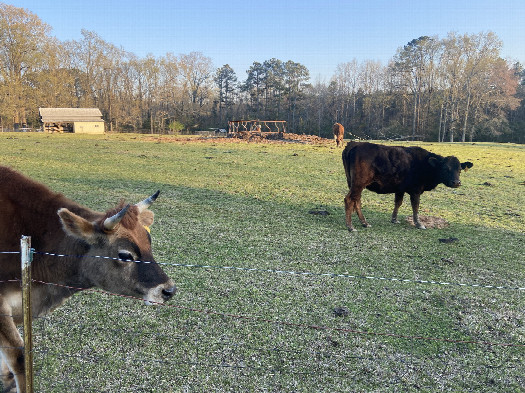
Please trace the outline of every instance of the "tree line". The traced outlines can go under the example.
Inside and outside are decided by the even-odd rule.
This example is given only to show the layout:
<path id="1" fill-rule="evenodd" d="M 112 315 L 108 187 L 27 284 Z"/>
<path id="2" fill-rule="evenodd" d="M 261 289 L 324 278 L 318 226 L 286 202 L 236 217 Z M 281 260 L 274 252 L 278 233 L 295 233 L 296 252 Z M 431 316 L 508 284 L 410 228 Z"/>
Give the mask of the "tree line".
<path id="1" fill-rule="evenodd" d="M 62 42 L 51 36 L 51 28 L 36 15 L 24 9 L 0 3 L 0 127 L 10 129 L 24 125 L 39 126 L 38 107 L 100 107 L 109 131 L 132 132 L 171 133 L 212 128 L 226 128 L 228 120 L 252 119 L 271 120 L 286 120 L 288 132 L 313 134 L 330 137 L 332 124 L 337 121 L 345 126 L 347 137 L 416 139 L 438 141 L 500 141 L 525 142 L 525 71 L 522 65 L 500 58 L 502 43 L 494 33 L 463 34 L 449 33 L 445 38 L 422 36 L 399 48 L 386 65 L 374 60 L 358 61 L 354 59 L 339 65 L 329 81 L 319 80 L 311 81 L 308 68 L 299 63 L 272 58 L 263 62 L 254 62 L 246 72 L 246 79 L 240 80 L 229 64 L 216 69 L 211 59 L 200 52 L 176 55 L 170 52 L 160 57 L 148 56 L 141 58 L 104 40 L 94 32 L 81 30 L 81 39 Z"/>

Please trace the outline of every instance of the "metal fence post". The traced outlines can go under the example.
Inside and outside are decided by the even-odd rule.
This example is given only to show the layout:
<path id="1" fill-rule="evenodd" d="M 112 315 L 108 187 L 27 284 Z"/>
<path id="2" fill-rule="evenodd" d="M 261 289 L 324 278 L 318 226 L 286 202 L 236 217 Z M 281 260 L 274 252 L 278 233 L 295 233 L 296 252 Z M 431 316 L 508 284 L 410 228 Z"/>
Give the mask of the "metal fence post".
<path id="1" fill-rule="evenodd" d="M 33 257 L 33 249 L 31 249 L 31 237 L 27 236 L 22 236 L 21 241 L 21 257 L 22 279 L 23 322 L 24 344 L 25 375 L 26 385 L 26 393 L 33 393 L 33 354 L 32 331 L 32 318 L 31 295 L 31 264 Z"/>

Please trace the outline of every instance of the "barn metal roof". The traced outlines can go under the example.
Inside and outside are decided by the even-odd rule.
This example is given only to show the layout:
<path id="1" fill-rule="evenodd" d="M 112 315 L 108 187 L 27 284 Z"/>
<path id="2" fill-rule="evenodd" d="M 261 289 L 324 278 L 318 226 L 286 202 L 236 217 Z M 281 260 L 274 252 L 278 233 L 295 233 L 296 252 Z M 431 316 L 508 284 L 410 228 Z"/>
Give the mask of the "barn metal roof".
<path id="1" fill-rule="evenodd" d="M 101 111 L 97 108 L 39 108 L 39 112 L 43 123 L 69 122 L 84 121 L 94 122 L 95 121 L 103 121 Z"/>

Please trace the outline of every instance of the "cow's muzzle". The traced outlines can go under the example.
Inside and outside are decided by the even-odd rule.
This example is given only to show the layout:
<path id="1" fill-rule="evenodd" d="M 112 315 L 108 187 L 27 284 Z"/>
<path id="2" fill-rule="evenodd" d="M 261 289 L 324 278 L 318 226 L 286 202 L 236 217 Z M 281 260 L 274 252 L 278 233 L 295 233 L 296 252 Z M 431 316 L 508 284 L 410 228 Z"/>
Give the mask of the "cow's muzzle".
<path id="1" fill-rule="evenodd" d="M 162 292 L 162 296 L 164 300 L 164 301 L 168 301 L 174 294 L 176 290 L 176 289 L 173 285 L 172 287 L 163 289 Z"/>
<path id="2" fill-rule="evenodd" d="M 176 291 L 176 288 L 170 279 L 167 283 L 159 285 L 155 287 L 148 290 L 143 298 L 145 304 L 148 305 L 157 304 L 161 304 L 167 301 L 172 298 Z"/>

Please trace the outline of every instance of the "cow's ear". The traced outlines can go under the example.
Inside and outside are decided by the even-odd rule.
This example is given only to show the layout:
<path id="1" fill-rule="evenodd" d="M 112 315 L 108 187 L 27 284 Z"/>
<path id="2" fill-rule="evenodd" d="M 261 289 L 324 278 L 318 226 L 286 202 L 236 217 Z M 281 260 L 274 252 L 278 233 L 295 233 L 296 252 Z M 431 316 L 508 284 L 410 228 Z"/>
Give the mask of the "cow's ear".
<path id="1" fill-rule="evenodd" d="M 434 157 L 430 157 L 428 160 L 428 162 L 432 167 L 437 168 L 440 164 L 440 162 L 438 158 Z"/>
<path id="2" fill-rule="evenodd" d="M 144 226 L 149 228 L 153 223 L 154 221 L 154 214 L 152 211 L 148 210 L 145 210 L 141 212 L 139 216 L 139 220 L 140 224 Z"/>
<path id="3" fill-rule="evenodd" d="M 90 242 L 94 239 L 95 233 L 95 229 L 94 224 L 83 218 L 73 213 L 66 208 L 60 208 L 57 213 L 59 215 L 63 228 L 66 233 L 70 235 L 88 242 Z"/>
<path id="4" fill-rule="evenodd" d="M 469 162 L 463 162 L 465 163 L 461 163 L 461 169 L 465 171 L 466 171 L 471 168 L 473 167 L 473 163 Z"/>

